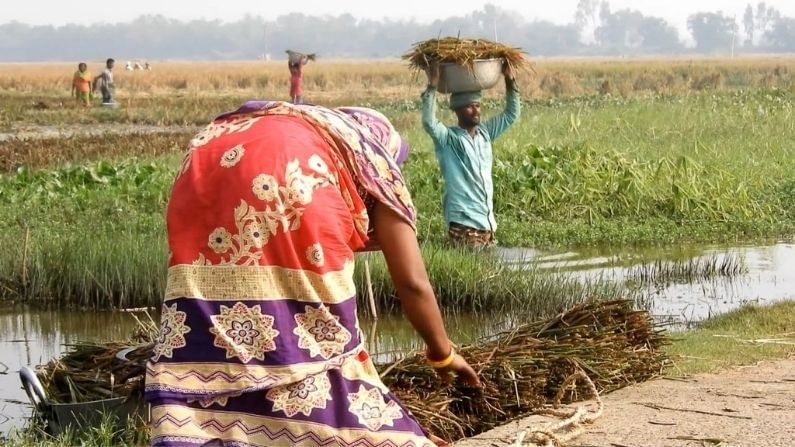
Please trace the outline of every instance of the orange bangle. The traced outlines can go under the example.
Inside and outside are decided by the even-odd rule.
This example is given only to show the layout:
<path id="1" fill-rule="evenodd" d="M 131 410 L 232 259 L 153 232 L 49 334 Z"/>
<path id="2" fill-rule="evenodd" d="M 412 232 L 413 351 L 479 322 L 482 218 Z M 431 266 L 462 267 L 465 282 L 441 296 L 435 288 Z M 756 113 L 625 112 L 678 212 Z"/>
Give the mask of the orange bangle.
<path id="1" fill-rule="evenodd" d="M 449 355 L 445 359 L 438 361 L 431 360 L 427 355 L 426 351 L 426 358 L 428 365 L 435 369 L 442 369 L 447 367 L 452 364 L 455 358 L 456 354 L 455 350 L 451 345 L 451 350 Z"/>

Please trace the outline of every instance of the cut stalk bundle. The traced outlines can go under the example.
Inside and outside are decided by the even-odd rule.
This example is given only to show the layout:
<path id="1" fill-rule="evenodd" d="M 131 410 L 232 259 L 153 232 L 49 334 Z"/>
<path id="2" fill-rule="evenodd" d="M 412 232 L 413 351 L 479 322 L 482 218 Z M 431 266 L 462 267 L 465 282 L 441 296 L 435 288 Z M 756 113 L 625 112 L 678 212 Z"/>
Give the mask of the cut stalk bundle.
<path id="1" fill-rule="evenodd" d="M 578 304 L 553 319 L 527 324 L 493 336 L 478 344 L 461 347 L 459 351 L 479 374 L 484 388 L 475 389 L 454 385 L 445 385 L 427 364 L 422 354 L 415 354 L 390 364 L 377 366 L 383 380 L 424 427 L 436 435 L 451 440 L 472 436 L 538 410 L 552 403 L 561 392 L 567 402 L 589 393 L 584 384 L 568 390 L 563 384 L 576 372 L 585 371 L 600 392 L 610 391 L 657 376 L 668 363 L 668 358 L 660 348 L 668 343 L 663 331 L 646 312 L 633 310 L 631 300 Z M 50 396 L 61 402 L 77 402 L 119 396 L 141 397 L 146 362 L 151 356 L 156 330 L 148 329 L 139 331 L 137 342 L 150 342 L 127 354 L 128 361 L 120 361 L 114 356 L 128 343 L 86 344 L 74 345 L 71 352 L 47 365 L 39 374 Z"/>
<path id="2" fill-rule="evenodd" d="M 592 379 L 599 392 L 607 392 L 657 376 L 668 363 L 668 358 L 660 348 L 669 342 L 661 327 L 652 320 L 647 312 L 633 310 L 631 301 L 617 301 L 577 305 L 552 320 L 527 324 L 494 336 L 484 343 L 462 347 L 459 352 L 479 374 L 483 385 L 482 390 L 445 385 L 426 363 L 423 355 L 417 354 L 380 369 L 383 381 L 415 415 L 421 424 L 435 434 L 449 440 L 454 440 L 475 435 L 537 410 L 552 402 L 566 379 L 581 369 Z M 582 386 L 565 394 L 566 401 L 574 401 L 586 391 Z"/>
<path id="3" fill-rule="evenodd" d="M 310 53 L 308 54 L 292 50 L 286 50 L 286 53 L 290 56 L 296 55 L 299 57 L 304 56 L 306 57 L 308 61 L 316 61 L 317 56 L 316 53 Z"/>
<path id="4" fill-rule="evenodd" d="M 146 322 L 138 320 L 138 327 L 127 341 L 115 341 L 99 343 L 77 343 L 70 346 L 70 350 L 61 358 L 53 360 L 39 370 L 38 375 L 46 391 L 49 400 L 60 403 L 77 403 L 119 397 L 142 398 L 146 363 L 151 357 L 155 339 L 159 331 L 152 319 Z M 122 350 L 129 347 L 131 343 L 143 343 L 126 355 L 127 360 L 120 360 L 115 356 Z"/>
<path id="5" fill-rule="evenodd" d="M 463 39 L 455 37 L 446 37 L 437 39 L 432 39 L 417 43 L 410 51 L 404 54 L 402 58 L 410 62 L 410 67 L 417 71 L 426 71 L 432 62 L 442 63 L 447 62 L 473 68 L 475 60 L 488 59 L 504 59 L 514 70 L 525 69 L 529 68 L 529 62 L 524 52 L 519 48 L 511 47 L 484 39 Z"/>
<path id="6" fill-rule="evenodd" d="M 116 358 L 116 353 L 127 347 L 129 343 L 111 342 L 94 344 L 90 343 L 80 343 L 71 346 L 71 351 L 61 358 L 50 362 L 39 374 L 42 382 L 47 390 L 48 398 L 54 402 L 65 403 L 87 402 L 96 400 L 131 396 L 142 397 L 146 361 L 151 355 L 153 344 L 132 352 L 128 357 L 128 361 L 123 361 Z"/>

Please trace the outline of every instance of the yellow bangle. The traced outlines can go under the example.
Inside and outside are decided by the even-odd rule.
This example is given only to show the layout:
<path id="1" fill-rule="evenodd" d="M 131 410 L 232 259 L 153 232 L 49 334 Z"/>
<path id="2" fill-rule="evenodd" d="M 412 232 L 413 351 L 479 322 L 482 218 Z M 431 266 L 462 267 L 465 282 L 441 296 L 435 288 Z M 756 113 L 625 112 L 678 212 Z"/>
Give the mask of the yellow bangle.
<path id="1" fill-rule="evenodd" d="M 447 367 L 452 364 L 455 358 L 456 354 L 455 350 L 451 345 L 451 350 L 449 355 L 445 359 L 438 361 L 431 360 L 426 354 L 426 358 L 428 365 L 435 369 L 442 369 Z"/>

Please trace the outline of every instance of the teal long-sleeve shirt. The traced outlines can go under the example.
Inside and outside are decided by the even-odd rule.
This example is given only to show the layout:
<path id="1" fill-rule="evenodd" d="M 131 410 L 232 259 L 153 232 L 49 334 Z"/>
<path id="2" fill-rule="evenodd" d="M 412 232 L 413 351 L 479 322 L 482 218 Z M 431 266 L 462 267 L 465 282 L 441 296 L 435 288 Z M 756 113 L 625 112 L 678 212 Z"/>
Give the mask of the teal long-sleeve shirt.
<path id="1" fill-rule="evenodd" d="M 492 143 L 519 118 L 521 109 L 519 95 L 514 81 L 508 81 L 506 85 L 506 106 L 503 112 L 491 118 L 478 126 L 474 138 L 466 130 L 457 126 L 447 127 L 436 118 L 436 89 L 430 86 L 422 95 L 422 124 L 426 132 L 431 136 L 444 181 L 443 205 L 446 224 L 454 223 L 481 230 L 495 231 L 497 227 L 493 211 L 493 189 L 492 172 L 493 158 Z"/>

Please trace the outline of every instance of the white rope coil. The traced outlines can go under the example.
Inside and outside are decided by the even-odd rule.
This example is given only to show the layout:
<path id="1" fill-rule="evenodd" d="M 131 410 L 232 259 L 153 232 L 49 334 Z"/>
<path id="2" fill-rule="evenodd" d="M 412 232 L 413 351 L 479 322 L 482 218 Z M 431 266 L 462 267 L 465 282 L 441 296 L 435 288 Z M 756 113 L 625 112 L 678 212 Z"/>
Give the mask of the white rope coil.
<path id="1" fill-rule="evenodd" d="M 565 443 L 583 434 L 585 424 L 591 424 L 603 414 L 603 403 L 593 382 L 581 369 L 567 378 L 560 388 L 551 408 L 545 408 L 535 413 L 560 418 L 562 420 L 552 423 L 547 423 L 540 426 L 533 426 L 519 433 L 510 447 L 536 446 L 541 447 L 563 447 Z M 591 395 L 596 401 L 597 406 L 596 410 L 590 411 L 584 404 L 573 408 L 560 409 L 560 403 L 564 394 L 569 387 L 576 387 L 578 379 L 583 380 L 587 385 Z"/>

